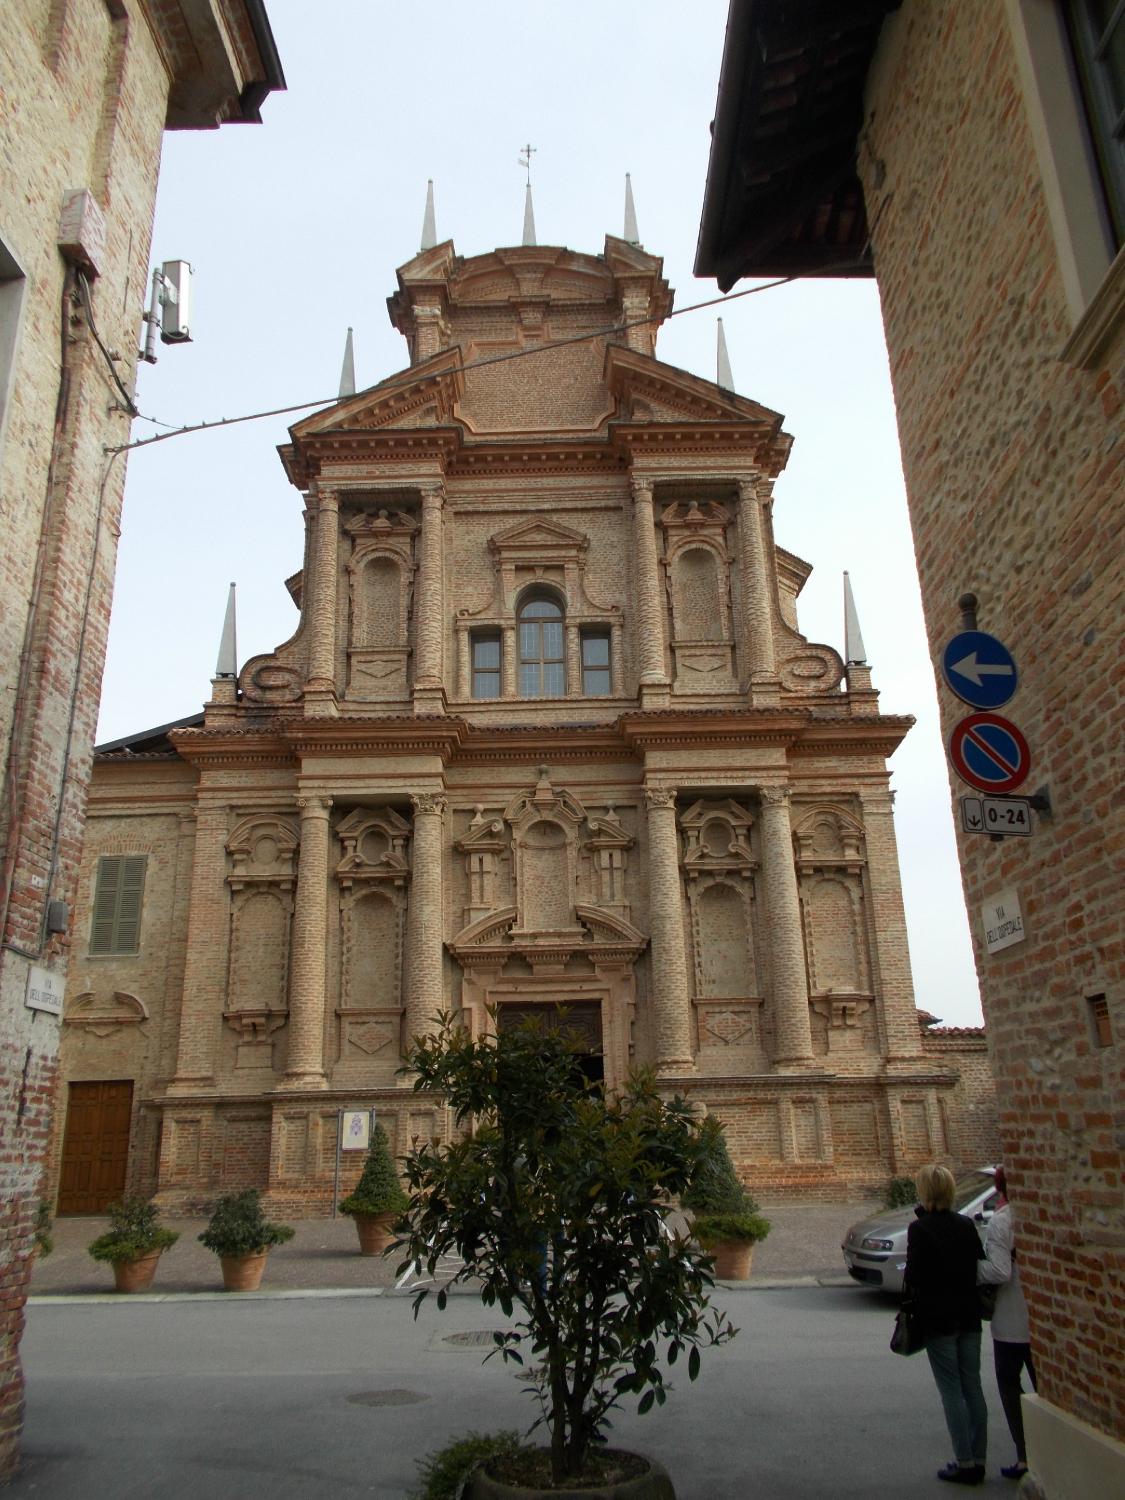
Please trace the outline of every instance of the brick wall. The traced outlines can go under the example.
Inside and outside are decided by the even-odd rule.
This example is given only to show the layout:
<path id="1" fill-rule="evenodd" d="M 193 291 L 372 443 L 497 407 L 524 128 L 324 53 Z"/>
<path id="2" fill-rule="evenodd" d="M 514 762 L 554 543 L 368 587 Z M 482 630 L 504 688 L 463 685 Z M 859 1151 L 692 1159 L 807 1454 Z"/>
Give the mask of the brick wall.
<path id="1" fill-rule="evenodd" d="M 1122 718 L 1119 646 L 1123 593 L 1120 505 L 1125 479 L 1121 423 L 1125 354 L 1121 316 L 1087 369 L 1060 358 L 1073 324 L 1009 20 L 1015 9 L 986 0 L 908 2 L 885 31 L 868 98 L 869 119 L 861 152 L 928 633 L 936 655 L 958 627 L 957 597 L 967 589 L 979 597 L 979 626 L 1008 643 L 1022 673 L 1018 694 L 1005 709 L 1030 741 L 1034 769 L 1027 790 L 1046 785 L 1052 804 L 1030 839 L 997 842 L 960 835 L 962 866 L 997 1090 L 1002 1146 L 1020 1222 L 1020 1252 L 1042 1397 L 1109 1434 L 1125 1429 L 1125 1348 L 1117 1306 L 1125 1267 L 1122 1141 L 1111 1129 L 1123 1093 L 1122 819 L 1117 774 Z M 1026 939 L 990 957 L 981 941 L 980 905 L 1006 888 L 1019 894 Z M 1090 1009 L 1092 996 L 1106 996 L 1111 1037 L 1100 1046 Z M 938 682 L 945 734 L 968 711 Z"/>

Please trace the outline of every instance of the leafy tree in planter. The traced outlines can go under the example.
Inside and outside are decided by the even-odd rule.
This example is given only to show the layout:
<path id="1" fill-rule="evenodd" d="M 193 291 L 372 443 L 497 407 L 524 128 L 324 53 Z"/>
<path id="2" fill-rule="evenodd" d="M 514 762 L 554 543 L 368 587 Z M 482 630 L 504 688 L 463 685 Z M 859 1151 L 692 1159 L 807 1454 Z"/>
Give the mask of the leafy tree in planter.
<path id="1" fill-rule="evenodd" d="M 411 1194 L 404 1266 L 423 1263 L 432 1276 L 442 1255 L 455 1255 L 464 1263 L 451 1282 L 480 1281 L 482 1302 L 518 1319 L 512 1328 L 495 1334 L 495 1353 L 522 1366 L 524 1346 L 536 1362 L 526 1377 L 550 1434 L 551 1471 L 555 1482 L 582 1474 L 592 1444 L 604 1442 L 611 1411 L 635 1393 L 642 1413 L 666 1398 L 662 1361 L 671 1364 L 686 1351 L 689 1378 L 698 1375 L 701 1348 L 726 1342 L 737 1332 L 727 1319 L 708 1309 L 709 1263 L 687 1237 L 668 1235 L 662 1221 L 671 1196 L 684 1192 L 701 1159 L 701 1127 L 681 1099 L 663 1101 L 650 1074 L 637 1073 L 613 1099 L 583 1079 L 576 1060 L 577 1045 L 558 1030 L 543 1031 L 531 1023 L 474 1041 L 446 1015 L 436 1036 L 416 1039 L 407 1061 L 418 1089 L 442 1094 L 469 1134 L 446 1145 L 419 1144 L 404 1161 Z M 415 1314 L 428 1292 L 415 1298 Z"/>
<path id="2" fill-rule="evenodd" d="M 351 1215 L 374 1215 L 389 1212 L 401 1212 L 407 1205 L 407 1196 L 401 1185 L 390 1151 L 388 1139 L 381 1124 L 375 1123 L 361 1176 L 353 1192 L 340 1201 L 339 1208 L 343 1213 Z"/>
<path id="3" fill-rule="evenodd" d="M 158 1208 L 155 1203 L 137 1196 L 128 1196 L 108 1206 L 110 1228 L 88 1245 L 88 1253 L 98 1262 L 127 1263 L 170 1248 L 179 1239 L 179 1234 L 160 1225 Z"/>

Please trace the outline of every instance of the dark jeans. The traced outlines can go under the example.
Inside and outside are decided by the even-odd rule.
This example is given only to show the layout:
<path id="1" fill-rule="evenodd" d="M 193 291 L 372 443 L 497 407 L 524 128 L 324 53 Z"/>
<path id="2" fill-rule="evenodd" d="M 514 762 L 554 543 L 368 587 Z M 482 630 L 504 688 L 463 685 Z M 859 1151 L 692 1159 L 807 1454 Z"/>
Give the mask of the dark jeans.
<path id="1" fill-rule="evenodd" d="M 1016 1448 L 1017 1462 L 1026 1464 L 1026 1452 L 1021 1402 L 1021 1371 L 1026 1367 L 1032 1390 L 1037 1390 L 1035 1373 L 1029 1344 L 994 1340 L 994 1356 L 997 1385 L 1008 1426 Z"/>
<path id="2" fill-rule="evenodd" d="M 984 1464 L 986 1457 L 987 1429 L 987 1407 L 980 1380 L 980 1332 L 931 1337 L 927 1342 L 926 1351 L 942 1403 L 956 1461 L 960 1464 Z"/>

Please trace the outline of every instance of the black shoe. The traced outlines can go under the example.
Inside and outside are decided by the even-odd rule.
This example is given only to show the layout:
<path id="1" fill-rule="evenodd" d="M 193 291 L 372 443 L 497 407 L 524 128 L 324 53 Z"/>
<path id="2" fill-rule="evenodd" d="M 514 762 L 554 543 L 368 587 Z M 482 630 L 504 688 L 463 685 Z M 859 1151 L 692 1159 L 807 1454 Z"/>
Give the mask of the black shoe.
<path id="1" fill-rule="evenodd" d="M 1011 1465 L 1001 1467 L 1000 1472 L 1002 1476 L 1008 1479 L 1017 1480 L 1021 1479 L 1028 1471 L 1028 1465 L 1024 1462 L 1018 1462 Z"/>
<path id="2" fill-rule="evenodd" d="M 954 1462 L 952 1462 L 937 1472 L 937 1477 L 942 1480 L 957 1484 L 970 1485 L 978 1485 L 984 1482 L 986 1470 L 983 1464 L 964 1467 Z"/>

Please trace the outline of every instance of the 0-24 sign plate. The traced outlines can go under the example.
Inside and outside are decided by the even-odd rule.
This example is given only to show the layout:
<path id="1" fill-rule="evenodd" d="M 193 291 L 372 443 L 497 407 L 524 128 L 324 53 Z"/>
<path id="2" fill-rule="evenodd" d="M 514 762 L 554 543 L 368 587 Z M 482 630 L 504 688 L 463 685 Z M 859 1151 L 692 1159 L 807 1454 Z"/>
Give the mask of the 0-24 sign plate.
<path id="1" fill-rule="evenodd" d="M 1026 798 L 1012 797 L 983 797 L 963 796 L 960 800 L 962 825 L 966 832 L 987 834 L 995 837 L 1030 836 L 1032 832 L 1030 801 Z"/>

